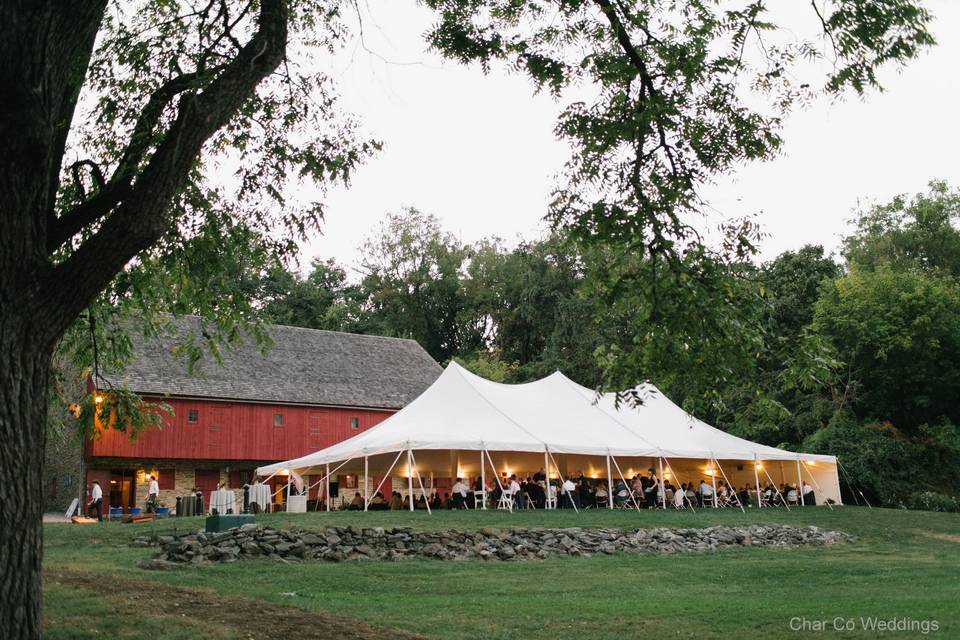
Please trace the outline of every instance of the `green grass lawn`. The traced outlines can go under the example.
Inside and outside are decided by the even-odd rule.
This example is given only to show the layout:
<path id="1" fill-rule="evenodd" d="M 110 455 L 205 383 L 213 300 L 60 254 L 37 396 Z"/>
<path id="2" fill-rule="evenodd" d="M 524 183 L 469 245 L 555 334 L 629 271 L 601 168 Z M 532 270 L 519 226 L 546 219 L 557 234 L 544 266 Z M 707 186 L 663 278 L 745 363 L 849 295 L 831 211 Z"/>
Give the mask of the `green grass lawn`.
<path id="1" fill-rule="evenodd" d="M 316 527 L 331 524 L 433 528 L 607 526 L 617 527 L 696 526 L 754 523 L 813 524 L 858 535 L 854 544 L 798 549 L 740 549 L 707 554 L 568 557 L 522 562 L 456 562 L 433 560 L 284 564 L 261 559 L 172 572 L 144 571 L 135 565 L 154 551 L 126 546 L 133 534 L 201 528 L 201 519 L 176 519 L 141 525 L 108 524 L 101 526 L 47 525 L 45 531 L 46 567 L 69 570 L 211 590 L 224 597 L 245 596 L 272 603 L 339 615 L 435 638 L 518 638 L 529 639 L 669 637 L 688 638 L 799 637 L 789 626 L 792 617 L 828 621 L 831 636 L 833 618 L 853 619 L 858 628 L 845 636 L 887 638 L 917 635 L 892 633 L 874 634 L 860 629 L 860 617 L 906 617 L 939 622 L 939 637 L 960 637 L 960 515 L 878 509 L 813 507 L 793 510 L 670 512 L 525 512 L 443 512 L 435 514 L 400 512 L 260 515 L 259 521 L 274 526 Z M 89 591 L 55 583 L 44 589 L 48 637 L 128 637 L 110 630 L 125 614 L 110 615 L 109 604 L 96 600 Z M 169 629 L 162 619 L 152 621 L 143 636 L 155 639 L 213 637 L 201 627 Z M 68 635 L 64 629 L 69 625 L 91 635 Z"/>

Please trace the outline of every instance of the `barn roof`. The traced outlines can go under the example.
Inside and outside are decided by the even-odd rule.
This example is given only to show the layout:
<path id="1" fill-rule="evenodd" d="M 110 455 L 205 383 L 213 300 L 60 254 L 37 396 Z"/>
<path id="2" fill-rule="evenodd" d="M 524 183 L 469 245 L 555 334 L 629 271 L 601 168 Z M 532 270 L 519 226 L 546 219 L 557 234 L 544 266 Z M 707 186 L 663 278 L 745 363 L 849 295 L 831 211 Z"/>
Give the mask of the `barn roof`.
<path id="1" fill-rule="evenodd" d="M 133 334 L 133 359 L 122 375 L 113 376 L 113 382 L 122 382 L 131 390 L 141 394 L 290 404 L 382 408 L 402 408 L 438 379 L 442 369 L 415 340 L 318 330 L 269 324 L 265 329 L 273 344 L 264 354 L 251 337 L 247 336 L 232 347 L 222 349 L 220 366 L 206 349 L 200 362 L 190 373 L 185 358 L 176 353 L 176 345 L 192 334 L 199 339 L 201 327 L 199 318 L 188 316 L 171 321 L 172 331 L 161 337 L 148 340 L 138 333 Z"/>

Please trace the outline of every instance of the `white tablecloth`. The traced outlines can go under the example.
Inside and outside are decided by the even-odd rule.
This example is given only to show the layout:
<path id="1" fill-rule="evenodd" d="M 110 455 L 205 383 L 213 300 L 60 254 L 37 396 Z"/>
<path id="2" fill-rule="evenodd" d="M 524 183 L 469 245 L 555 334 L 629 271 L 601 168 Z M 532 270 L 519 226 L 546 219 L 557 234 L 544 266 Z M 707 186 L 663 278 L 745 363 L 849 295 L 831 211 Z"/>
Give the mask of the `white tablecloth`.
<path id="1" fill-rule="evenodd" d="M 235 491 L 222 489 L 211 493 L 210 504 L 210 511 L 216 510 L 218 514 L 222 515 L 227 514 L 228 510 L 232 510 L 236 511 L 236 500 Z"/>
<path id="2" fill-rule="evenodd" d="M 296 513 L 306 513 L 307 509 L 307 495 L 292 495 L 288 497 L 287 506 L 287 512 Z"/>
<path id="3" fill-rule="evenodd" d="M 248 500 L 249 504 L 257 503 L 260 507 L 261 511 L 265 511 L 271 503 L 271 491 L 269 485 L 258 483 L 249 486 L 248 495 Z"/>

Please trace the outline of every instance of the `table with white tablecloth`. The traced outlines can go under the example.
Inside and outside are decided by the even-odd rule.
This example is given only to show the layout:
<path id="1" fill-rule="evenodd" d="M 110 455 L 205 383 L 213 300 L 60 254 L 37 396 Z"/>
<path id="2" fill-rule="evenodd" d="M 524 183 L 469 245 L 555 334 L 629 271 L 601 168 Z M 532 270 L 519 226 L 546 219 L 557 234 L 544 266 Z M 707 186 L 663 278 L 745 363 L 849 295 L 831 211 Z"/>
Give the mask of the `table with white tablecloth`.
<path id="1" fill-rule="evenodd" d="M 271 503 L 271 490 L 268 485 L 261 483 L 256 483 L 248 487 L 248 505 L 251 506 L 255 503 L 259 506 L 261 512 L 267 511 Z"/>
<path id="2" fill-rule="evenodd" d="M 211 493 L 209 509 L 212 514 L 215 509 L 218 514 L 222 515 L 226 514 L 231 510 L 236 511 L 236 496 L 234 491 L 225 489 L 220 489 Z"/>

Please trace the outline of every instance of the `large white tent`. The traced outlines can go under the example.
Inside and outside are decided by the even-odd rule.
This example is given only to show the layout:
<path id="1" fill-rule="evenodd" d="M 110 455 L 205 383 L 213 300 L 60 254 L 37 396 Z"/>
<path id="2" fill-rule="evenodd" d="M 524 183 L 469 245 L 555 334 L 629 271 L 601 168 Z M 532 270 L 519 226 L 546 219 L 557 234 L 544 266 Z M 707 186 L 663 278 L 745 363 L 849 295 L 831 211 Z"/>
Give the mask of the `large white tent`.
<path id="1" fill-rule="evenodd" d="M 261 477 L 293 470 L 301 475 L 321 473 L 329 477 L 331 465 L 343 472 L 362 469 L 365 492 L 370 470 L 392 473 L 403 452 L 408 452 L 402 475 L 408 477 L 411 494 L 414 476 L 460 477 L 532 472 L 539 467 L 559 478 L 577 471 L 592 477 L 632 476 L 636 471 L 654 467 L 661 471 L 666 461 L 668 475 L 692 480 L 720 474 L 733 485 L 808 481 L 816 484 L 819 497 L 840 501 L 836 457 L 796 453 L 748 441 L 712 427 L 682 410 L 652 385 L 644 384 L 634 390 L 641 403 L 617 401 L 617 393 L 599 395 L 558 372 L 535 382 L 511 385 L 488 381 L 452 362 L 432 386 L 399 412 L 361 434 L 315 453 L 259 468 Z"/>

